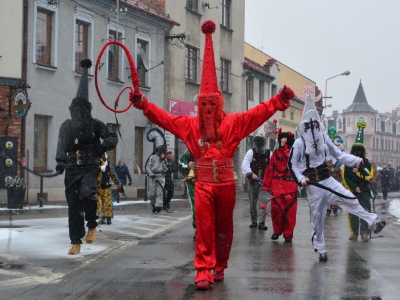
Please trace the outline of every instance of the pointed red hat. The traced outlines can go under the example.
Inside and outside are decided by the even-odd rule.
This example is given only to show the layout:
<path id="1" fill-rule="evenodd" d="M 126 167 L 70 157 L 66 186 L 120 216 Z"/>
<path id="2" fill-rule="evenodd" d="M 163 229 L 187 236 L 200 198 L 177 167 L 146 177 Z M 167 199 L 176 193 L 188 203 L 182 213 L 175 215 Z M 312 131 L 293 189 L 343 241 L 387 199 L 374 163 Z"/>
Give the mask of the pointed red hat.
<path id="1" fill-rule="evenodd" d="M 201 29 L 205 36 L 205 44 L 203 60 L 202 73 L 201 83 L 200 90 L 200 94 L 205 94 L 218 93 L 218 84 L 215 65 L 214 52 L 213 46 L 212 33 L 214 33 L 216 28 L 216 24 L 211 20 L 207 20 L 202 24 Z"/>

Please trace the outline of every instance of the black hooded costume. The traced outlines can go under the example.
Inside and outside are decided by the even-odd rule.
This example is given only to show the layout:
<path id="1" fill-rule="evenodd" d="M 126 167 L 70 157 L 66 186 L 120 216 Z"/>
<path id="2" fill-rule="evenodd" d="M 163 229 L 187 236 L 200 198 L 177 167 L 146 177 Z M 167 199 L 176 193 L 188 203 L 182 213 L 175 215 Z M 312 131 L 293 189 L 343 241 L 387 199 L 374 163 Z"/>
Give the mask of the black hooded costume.
<path id="1" fill-rule="evenodd" d="M 91 61 L 87 59 L 81 61 L 81 65 L 84 69 L 81 78 L 78 90 L 77 96 L 73 99 L 70 107 L 71 119 L 64 121 L 60 128 L 59 133 L 56 157 L 57 164 L 56 169 L 60 175 L 66 170 L 65 179 L 65 191 L 69 209 L 68 213 L 69 217 L 69 232 L 71 244 L 82 244 L 81 240 L 85 235 L 84 219 L 86 219 L 88 229 L 97 228 L 96 216 L 97 204 L 95 196 L 98 176 L 100 169 L 100 159 L 104 152 L 114 149 L 118 143 L 118 139 L 117 135 L 110 131 L 106 124 L 99 120 L 91 117 L 91 112 L 92 106 L 88 99 L 87 69 L 91 67 Z"/>

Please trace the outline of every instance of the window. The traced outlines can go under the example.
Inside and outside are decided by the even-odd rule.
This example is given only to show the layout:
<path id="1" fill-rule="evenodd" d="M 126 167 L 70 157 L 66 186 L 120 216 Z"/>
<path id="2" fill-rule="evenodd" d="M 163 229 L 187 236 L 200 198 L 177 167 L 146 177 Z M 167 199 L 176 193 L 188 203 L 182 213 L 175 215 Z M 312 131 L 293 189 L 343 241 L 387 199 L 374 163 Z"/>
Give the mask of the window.
<path id="1" fill-rule="evenodd" d="M 343 129 L 343 122 L 342 117 L 339 116 L 337 119 L 337 128 L 338 132 L 339 130 L 342 131 Z"/>
<path id="2" fill-rule="evenodd" d="M 373 138 L 373 142 L 372 149 L 375 149 L 375 138 Z"/>
<path id="3" fill-rule="evenodd" d="M 347 126 L 350 128 L 352 121 L 351 123 L 351 118 L 347 118 Z"/>
<path id="4" fill-rule="evenodd" d="M 73 49 L 73 71 L 80 74 L 84 71 L 80 66 L 80 61 L 86 58 L 93 59 L 93 32 L 94 28 L 93 23 L 93 19 L 94 13 L 93 13 L 78 6 L 77 5 L 75 14 L 74 33 L 73 42 L 74 40 Z"/>
<path id="5" fill-rule="evenodd" d="M 265 99 L 265 82 L 260 80 L 259 83 L 259 103 L 262 103 Z"/>
<path id="6" fill-rule="evenodd" d="M 144 131 L 145 129 L 141 127 L 135 127 L 135 156 L 134 173 L 137 174 L 143 172 L 143 143 Z"/>
<path id="7" fill-rule="evenodd" d="M 53 13 L 44 9 L 38 8 L 37 12 L 36 31 L 36 63 L 41 64 L 45 66 L 52 66 L 52 46 L 53 24 Z"/>
<path id="8" fill-rule="evenodd" d="M 277 85 L 272 84 L 271 87 L 271 97 L 277 94 L 278 92 Z"/>
<path id="9" fill-rule="evenodd" d="M 284 110 L 282 113 L 282 118 L 286 118 L 286 112 Z"/>
<path id="10" fill-rule="evenodd" d="M 198 10 L 198 0 L 186 0 L 186 8 L 187 8 L 193 11 L 197 12 Z"/>
<path id="11" fill-rule="evenodd" d="M 293 120 L 294 120 L 294 112 L 290 112 L 290 119 Z M 324 125 L 326 129 L 327 127 L 327 120 L 326 119 L 324 120 L 326 124 Z"/>
<path id="12" fill-rule="evenodd" d="M 253 86 L 254 81 L 253 77 L 251 77 L 246 80 L 246 100 L 249 101 L 253 101 L 254 93 L 254 84 Z"/>
<path id="13" fill-rule="evenodd" d="M 385 130 L 386 128 L 385 132 L 390 133 L 391 133 L 391 128 L 392 130 L 391 125 L 391 121 L 388 119 L 385 123 Z"/>
<path id="14" fill-rule="evenodd" d="M 78 73 L 82 73 L 83 69 L 80 65 L 80 61 L 85 58 L 88 58 L 88 38 L 89 26 L 88 24 L 78 20 L 76 21 L 75 40 L 75 71 Z"/>
<path id="15" fill-rule="evenodd" d="M 371 118 L 371 126 L 372 132 L 375 132 L 375 125 L 374 118 Z"/>
<path id="16" fill-rule="evenodd" d="M 111 162 L 114 166 L 116 166 L 117 160 L 116 154 L 117 155 L 116 151 L 117 151 L 115 147 L 114 149 L 107 151 L 107 155 L 108 155 L 107 161 Z M 108 123 L 107 126 L 111 132 L 112 132 L 118 135 L 118 126 L 119 125 L 115 124 Z"/>
<path id="17" fill-rule="evenodd" d="M 147 74 L 147 72 L 149 69 L 149 59 L 148 55 L 149 51 L 149 42 L 145 40 L 141 39 L 137 39 L 137 47 L 136 51 L 137 61 L 137 69 L 141 87 L 142 86 L 150 86 Z"/>
<path id="18" fill-rule="evenodd" d="M 384 148 L 384 141 L 385 140 L 381 139 L 381 150 L 385 149 Z"/>
<path id="19" fill-rule="evenodd" d="M 48 145 L 49 125 L 51 117 L 47 116 L 39 115 L 34 114 L 34 136 L 33 163 L 33 167 L 35 171 L 43 172 L 48 170 Z"/>
<path id="20" fill-rule="evenodd" d="M 221 59 L 221 71 L 220 82 L 220 86 L 222 91 L 229 92 L 229 79 L 230 67 L 231 63 L 229 60 Z"/>
<path id="21" fill-rule="evenodd" d="M 198 49 L 187 45 L 186 48 L 185 70 L 185 80 L 188 81 L 193 82 L 197 82 L 197 70 L 198 64 L 197 66 L 198 59 L 197 61 L 198 53 Z"/>
<path id="22" fill-rule="evenodd" d="M 221 0 L 221 24 L 226 27 L 229 28 L 230 28 L 231 20 L 230 21 L 231 15 L 231 0 Z"/>
<path id="23" fill-rule="evenodd" d="M 120 78 L 121 62 L 120 47 L 114 44 L 108 46 L 108 79 L 112 81 L 119 82 L 122 80 Z M 116 40 L 120 41 L 122 38 L 122 33 L 118 32 L 118 39 L 117 37 L 117 33 L 113 30 L 109 30 L 108 39 L 111 40 Z"/>
<path id="24" fill-rule="evenodd" d="M 381 131 L 381 120 L 379 116 L 376 118 L 376 131 L 379 132 Z"/>

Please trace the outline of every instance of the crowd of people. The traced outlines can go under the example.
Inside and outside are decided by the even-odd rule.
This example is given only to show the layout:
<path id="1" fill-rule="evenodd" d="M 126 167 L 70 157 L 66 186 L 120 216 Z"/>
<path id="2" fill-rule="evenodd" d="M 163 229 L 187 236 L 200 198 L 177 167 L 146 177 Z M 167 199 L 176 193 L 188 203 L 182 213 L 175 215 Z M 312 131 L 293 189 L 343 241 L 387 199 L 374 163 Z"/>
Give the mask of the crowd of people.
<path id="1" fill-rule="evenodd" d="M 327 209 L 336 209 L 331 205 L 337 205 L 351 214 L 351 236 L 361 234 L 363 241 L 367 241 L 369 232 L 379 233 L 386 225 L 385 221 L 380 221 L 368 204 L 372 195 L 370 181 L 376 183 L 376 192 L 380 181 L 384 200 L 391 189 L 398 189 L 397 173 L 385 167 L 374 174 L 374 168 L 365 156 L 362 134 L 365 123 L 357 123 L 359 134 L 350 154 L 342 151 L 338 137 L 327 134 L 315 107 L 316 99 L 312 98 L 311 87 L 306 85 L 306 98 L 296 97 L 305 102 L 302 120 L 297 129 L 298 138 L 291 132 L 276 131 L 277 138 L 276 147 L 272 153 L 265 149 L 265 138 L 262 134 L 254 138 L 254 147 L 247 152 L 242 165 L 242 172 L 250 181 L 250 227 L 263 231 L 269 230 L 265 223 L 268 202 L 271 201 L 270 209 L 273 228 L 271 239 L 276 242 L 282 234 L 285 243 L 293 243 L 296 220 L 298 186 L 305 189 L 310 212 L 312 246 L 322 262 L 328 261 L 323 218 Z M 289 87 L 283 86 L 278 94 L 243 113 L 227 114 L 224 110 L 224 98 L 218 86 L 212 39 L 216 26 L 213 21 L 207 21 L 200 27 L 205 36 L 205 47 L 200 91 L 197 97 L 198 115 L 193 117 L 172 115 L 158 107 L 138 91 L 131 92 L 129 97 L 135 108 L 141 110 L 150 122 L 171 133 L 184 142 L 188 150 L 179 163 L 179 168 L 184 173 L 193 209 L 192 224 L 195 230 L 195 246 L 194 267 L 197 271 L 194 281 L 197 290 L 208 290 L 213 283 L 224 280 L 233 240 L 233 214 L 236 198 L 236 174 L 234 170 L 233 158 L 242 139 L 250 135 L 278 111 L 286 110 L 295 94 Z M 112 183 L 117 184 L 119 194 L 126 198 L 123 186 L 133 182 L 122 158 L 115 169 L 103 153 L 116 148 L 118 137 L 101 121 L 91 117 L 92 104 L 88 101 L 87 72 L 92 63 L 86 59 L 81 64 L 84 69 L 77 95 L 70 106 L 71 118 L 64 122 L 60 129 L 56 159 L 57 165 L 56 170 L 61 174 L 65 171 L 65 188 L 68 205 L 69 231 L 72 246 L 68 253 L 74 255 L 80 252 L 82 240 L 86 232 L 84 224 L 86 219 L 88 230 L 85 243 L 93 243 L 96 238 L 97 219 L 104 217 L 107 224 L 111 224 L 112 212 L 112 194 L 110 190 Z M 145 170 L 148 176 L 152 212 L 159 215 L 163 208 L 168 212 L 174 189 L 171 174 L 177 171 L 171 152 L 167 150 L 164 136 L 159 128 L 154 128 L 147 133 L 148 140 L 153 142 L 153 151 L 146 161 Z M 342 181 L 334 175 L 340 168 Z"/>

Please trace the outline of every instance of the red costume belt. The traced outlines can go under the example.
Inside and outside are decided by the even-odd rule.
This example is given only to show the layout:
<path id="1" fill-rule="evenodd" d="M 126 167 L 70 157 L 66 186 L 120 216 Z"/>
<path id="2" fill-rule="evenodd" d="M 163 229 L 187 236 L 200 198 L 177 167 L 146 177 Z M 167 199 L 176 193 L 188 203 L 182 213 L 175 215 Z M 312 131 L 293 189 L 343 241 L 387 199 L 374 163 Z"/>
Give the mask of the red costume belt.
<path id="1" fill-rule="evenodd" d="M 214 160 L 208 159 L 197 159 L 195 167 L 196 181 L 214 182 L 218 182 L 231 181 L 235 180 L 233 159 L 218 159 Z"/>
<path id="2" fill-rule="evenodd" d="M 289 181 L 293 181 L 295 180 L 291 177 L 282 177 L 274 176 L 274 179 L 282 180 Z"/>

